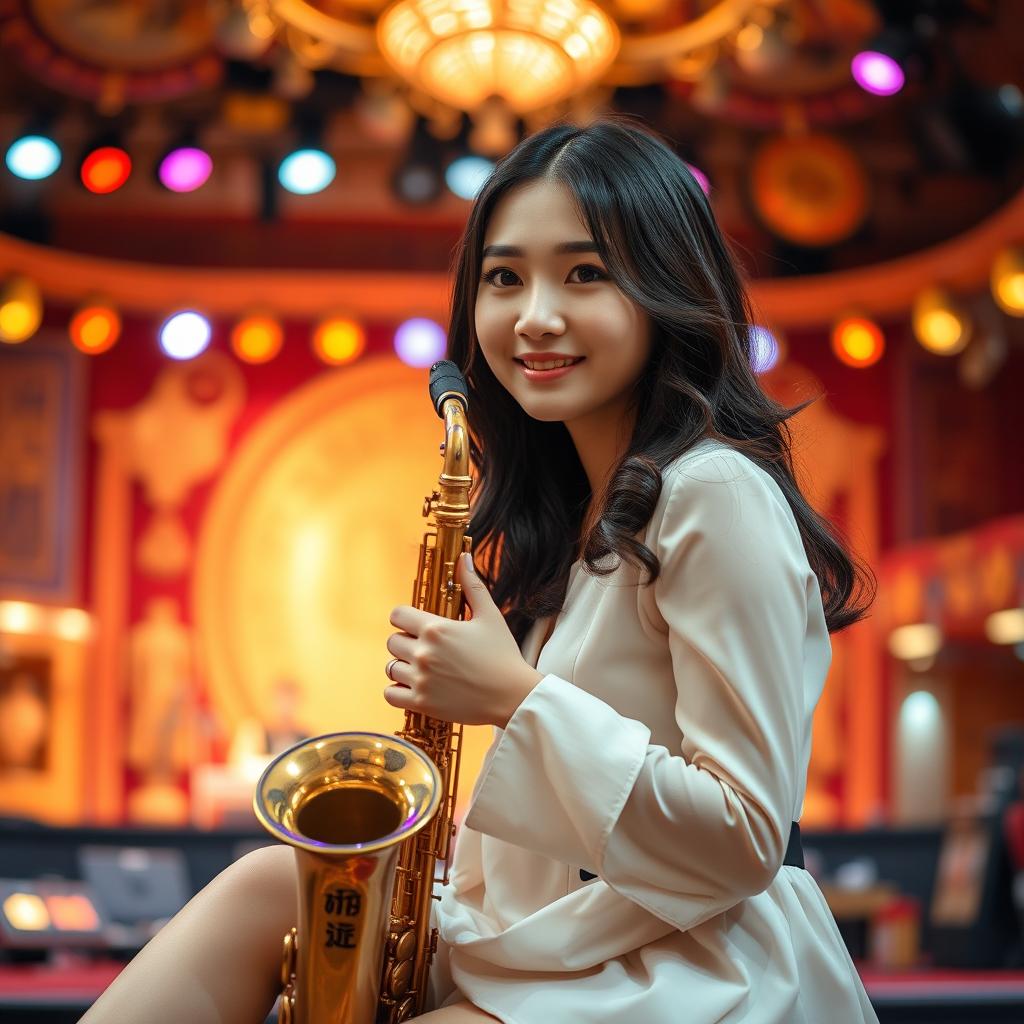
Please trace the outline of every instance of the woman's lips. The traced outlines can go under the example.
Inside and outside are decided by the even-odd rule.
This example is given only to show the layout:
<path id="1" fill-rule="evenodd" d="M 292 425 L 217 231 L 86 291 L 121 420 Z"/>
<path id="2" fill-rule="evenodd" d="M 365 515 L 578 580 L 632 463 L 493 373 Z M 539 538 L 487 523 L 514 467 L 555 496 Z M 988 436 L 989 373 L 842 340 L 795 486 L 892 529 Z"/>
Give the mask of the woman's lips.
<path id="1" fill-rule="evenodd" d="M 521 362 L 517 360 L 518 366 L 528 380 L 540 382 L 543 381 L 551 381 L 563 377 L 574 369 L 585 360 L 581 359 L 576 362 L 562 367 L 547 370 L 531 369 Z"/>

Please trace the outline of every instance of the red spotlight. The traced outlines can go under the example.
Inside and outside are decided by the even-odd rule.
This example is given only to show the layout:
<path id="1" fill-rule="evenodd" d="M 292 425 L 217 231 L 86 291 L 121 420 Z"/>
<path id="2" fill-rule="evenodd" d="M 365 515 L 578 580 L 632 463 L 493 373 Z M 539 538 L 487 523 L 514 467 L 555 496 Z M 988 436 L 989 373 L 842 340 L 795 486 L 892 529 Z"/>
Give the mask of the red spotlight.
<path id="1" fill-rule="evenodd" d="M 80 175 L 83 185 L 91 192 L 98 194 L 108 194 L 114 192 L 126 182 L 131 172 L 132 164 L 128 153 L 117 146 L 104 146 L 91 150 L 81 162 Z"/>

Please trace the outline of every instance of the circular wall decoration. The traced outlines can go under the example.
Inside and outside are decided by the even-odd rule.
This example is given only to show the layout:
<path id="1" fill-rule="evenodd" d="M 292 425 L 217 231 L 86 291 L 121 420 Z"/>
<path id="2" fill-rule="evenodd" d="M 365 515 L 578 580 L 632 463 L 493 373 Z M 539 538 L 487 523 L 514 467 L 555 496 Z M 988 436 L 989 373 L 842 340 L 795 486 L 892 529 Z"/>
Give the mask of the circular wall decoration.
<path id="1" fill-rule="evenodd" d="M 751 172 L 751 197 L 756 213 L 768 230 L 785 240 L 797 244 L 812 247 L 829 245 L 849 237 L 863 222 L 868 211 L 868 186 L 865 172 L 852 150 L 840 140 L 828 135 L 807 135 L 791 138 L 780 137 L 763 145 L 755 155 Z"/>

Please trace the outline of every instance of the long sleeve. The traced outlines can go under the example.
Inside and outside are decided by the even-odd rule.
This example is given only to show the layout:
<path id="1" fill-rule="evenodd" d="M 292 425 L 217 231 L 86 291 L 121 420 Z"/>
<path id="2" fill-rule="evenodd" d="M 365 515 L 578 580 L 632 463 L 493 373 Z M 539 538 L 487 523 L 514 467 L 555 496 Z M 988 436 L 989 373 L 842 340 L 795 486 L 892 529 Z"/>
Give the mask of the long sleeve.
<path id="1" fill-rule="evenodd" d="M 556 859 L 587 867 L 612 889 L 678 929 L 687 930 L 766 888 L 779 870 L 803 785 L 811 714 L 821 683 L 804 679 L 807 643 L 829 644 L 817 587 L 787 502 L 770 477 L 738 453 L 724 452 L 681 463 L 664 481 L 669 493 L 658 528 L 648 539 L 662 565 L 648 606 L 650 627 L 666 637 L 676 689 L 675 718 L 682 740 L 677 750 L 652 743 L 649 726 L 618 713 L 611 705 L 557 675 L 546 675 L 511 717 L 477 786 L 466 824 L 474 829 Z M 645 686 L 641 676 L 628 685 Z"/>

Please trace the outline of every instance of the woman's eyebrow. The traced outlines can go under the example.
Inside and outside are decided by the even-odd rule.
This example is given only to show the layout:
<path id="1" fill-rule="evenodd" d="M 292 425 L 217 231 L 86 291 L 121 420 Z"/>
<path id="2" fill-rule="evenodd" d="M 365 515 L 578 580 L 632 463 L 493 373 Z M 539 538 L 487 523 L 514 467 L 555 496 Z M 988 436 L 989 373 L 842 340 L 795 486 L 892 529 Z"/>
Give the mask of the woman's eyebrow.
<path id="1" fill-rule="evenodd" d="M 591 240 L 584 240 L 561 243 L 555 246 L 553 250 L 555 254 L 571 253 L 598 252 L 598 246 Z M 524 250 L 517 246 L 495 244 L 486 247 L 482 253 L 482 259 L 490 256 L 499 257 L 520 257 L 524 255 Z"/>

